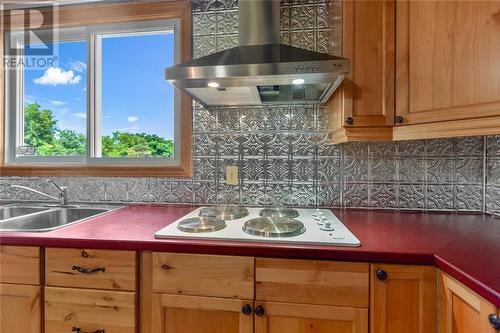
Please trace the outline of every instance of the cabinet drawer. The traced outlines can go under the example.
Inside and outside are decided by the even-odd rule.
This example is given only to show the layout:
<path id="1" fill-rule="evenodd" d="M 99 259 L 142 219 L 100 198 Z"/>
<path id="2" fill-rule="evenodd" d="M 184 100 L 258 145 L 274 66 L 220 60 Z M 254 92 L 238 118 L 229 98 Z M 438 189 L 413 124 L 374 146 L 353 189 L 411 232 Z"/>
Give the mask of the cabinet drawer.
<path id="1" fill-rule="evenodd" d="M 254 259 L 250 257 L 219 256 L 169 253 L 153 253 L 153 291 L 163 293 L 208 296 L 228 297 L 232 298 L 253 299 L 254 293 Z"/>
<path id="2" fill-rule="evenodd" d="M 136 299 L 136 292 L 109 291 L 63 288 L 45 287 L 45 332 L 56 333 L 71 333 L 73 328 L 79 328 L 84 332 L 93 332 L 97 330 L 102 330 L 107 333 L 135 333 L 136 317 L 135 309 Z"/>
<path id="3" fill-rule="evenodd" d="M 369 265 L 364 263 L 337 262 L 306 260 L 292 260 L 256 258 L 256 300 L 284 302 L 359 307 L 368 307 L 369 301 Z"/>
<path id="4" fill-rule="evenodd" d="M 40 285 L 40 249 L 36 247 L 6 246 L 0 246 L 0 283 L 28 284 L 33 285 Z"/>
<path id="5" fill-rule="evenodd" d="M 46 285 L 51 286 L 61 286 L 97 289 L 132 290 L 136 290 L 136 253 L 132 251 L 99 250 L 87 249 L 62 249 L 48 248 L 46 251 L 45 268 L 46 274 Z"/>

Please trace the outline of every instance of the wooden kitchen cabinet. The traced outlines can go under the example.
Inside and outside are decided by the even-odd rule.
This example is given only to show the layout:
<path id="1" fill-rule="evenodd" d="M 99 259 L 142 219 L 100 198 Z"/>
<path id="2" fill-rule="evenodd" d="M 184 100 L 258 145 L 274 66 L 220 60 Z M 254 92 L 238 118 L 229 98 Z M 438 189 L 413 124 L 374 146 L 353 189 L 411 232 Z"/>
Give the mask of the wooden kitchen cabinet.
<path id="1" fill-rule="evenodd" d="M 32 333 L 40 333 L 42 328 L 41 321 L 41 286 L 6 284 L 0 283 L 0 333 L 11 333 L 15 332 Z"/>
<path id="2" fill-rule="evenodd" d="M 307 332 L 324 333 L 334 332 L 343 333 L 368 333 L 369 277 L 369 265 L 364 263 L 338 262 L 311 260 L 299 260 L 256 258 L 256 280 L 255 333 L 303 333 Z"/>
<path id="3" fill-rule="evenodd" d="M 0 283 L 24 284 L 31 285 L 40 285 L 40 248 L 36 247 L 10 246 L 0 245 Z"/>
<path id="4" fill-rule="evenodd" d="M 152 298 L 153 303 L 152 320 L 152 332 L 159 333 L 253 333 L 253 315 L 252 310 L 253 301 L 249 300 L 230 299 L 226 298 L 206 297 L 163 294 L 154 294 Z"/>
<path id="5" fill-rule="evenodd" d="M 173 253 L 143 252 L 141 260 L 141 333 L 253 333 L 254 265 L 254 257 L 225 256 Z"/>
<path id="6" fill-rule="evenodd" d="M 190 295 L 246 299 L 254 299 L 254 258 L 250 257 L 246 257 L 215 255 L 208 255 L 173 253 L 164 253 L 154 252 L 152 255 L 152 273 L 153 277 L 152 286 L 153 291 L 159 293 Z"/>
<path id="7" fill-rule="evenodd" d="M 370 311 L 370 333 L 431 333 L 436 332 L 436 268 L 427 266 L 375 264 L 371 266 Z"/>
<path id="8" fill-rule="evenodd" d="M 303 304 L 267 302 L 256 302 L 255 333 L 304 333 L 308 332 L 321 333 L 368 333 L 368 309 L 364 308 L 344 307 Z M 263 309 L 259 312 L 259 307 Z"/>
<path id="9" fill-rule="evenodd" d="M 93 249 L 87 249 L 47 248 L 45 252 L 45 280 L 47 286 L 66 287 L 71 287 L 78 286 L 79 288 L 133 291 L 136 289 L 136 251 L 124 251 Z"/>
<path id="10" fill-rule="evenodd" d="M 350 73 L 331 99 L 328 105 L 329 115 L 329 126 L 332 131 L 332 139 L 334 143 L 349 141 L 384 140 L 392 140 L 393 135 L 394 115 L 394 40 L 395 0 L 385 1 L 343 1 L 342 56 L 350 59 Z"/>
<path id="11" fill-rule="evenodd" d="M 500 133 L 500 51 L 500 1 L 464 1 L 460 0 L 442 1 L 423 1 L 401 0 L 396 3 L 396 116 L 401 117 L 402 123 L 394 128 L 394 136 L 396 140 L 494 134 Z"/>
<path id="12" fill-rule="evenodd" d="M 111 291 L 83 289 L 45 287 L 45 332 L 56 333 L 66 333 L 71 332 L 79 328 L 83 332 L 92 332 L 96 331 L 110 333 L 136 333 L 136 312 L 135 314 L 136 294 L 133 292 Z"/>
<path id="13" fill-rule="evenodd" d="M 438 280 L 439 286 L 439 333 L 467 333 L 471 332 L 478 333 L 497 333 L 498 331 L 493 328 L 489 321 L 489 315 L 497 313 L 497 308 L 477 294 L 445 273 L 440 272 Z"/>
<path id="14" fill-rule="evenodd" d="M 40 280 L 40 248 L 36 247 L 10 246 L 0 245 L 0 333 L 22 332 L 29 333 L 40 333 L 42 328 L 41 315 L 42 317 L 42 302 Z"/>

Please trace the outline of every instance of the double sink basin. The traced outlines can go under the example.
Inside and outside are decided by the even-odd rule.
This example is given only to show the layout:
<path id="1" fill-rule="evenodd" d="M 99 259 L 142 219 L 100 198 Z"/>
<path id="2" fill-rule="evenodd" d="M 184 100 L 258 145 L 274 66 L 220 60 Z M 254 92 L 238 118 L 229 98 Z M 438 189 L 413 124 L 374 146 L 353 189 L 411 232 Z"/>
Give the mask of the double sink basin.
<path id="1" fill-rule="evenodd" d="M 86 220 L 87 219 L 108 213 L 122 207 L 123 206 L 104 206 L 100 207 L 92 206 L 53 206 L 41 204 L 25 204 L 13 203 L 0 206 L 0 232 L 6 231 L 25 232 L 46 232 Z"/>

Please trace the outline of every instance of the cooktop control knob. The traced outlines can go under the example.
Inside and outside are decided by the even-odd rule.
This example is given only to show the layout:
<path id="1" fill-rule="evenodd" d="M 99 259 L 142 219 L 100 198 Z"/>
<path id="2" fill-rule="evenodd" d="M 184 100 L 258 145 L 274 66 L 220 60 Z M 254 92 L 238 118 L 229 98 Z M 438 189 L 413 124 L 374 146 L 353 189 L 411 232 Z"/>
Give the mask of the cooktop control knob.
<path id="1" fill-rule="evenodd" d="M 328 222 L 324 224 L 320 229 L 324 231 L 333 231 L 334 229 L 332 225 L 330 224 L 332 223 L 328 223 Z"/>

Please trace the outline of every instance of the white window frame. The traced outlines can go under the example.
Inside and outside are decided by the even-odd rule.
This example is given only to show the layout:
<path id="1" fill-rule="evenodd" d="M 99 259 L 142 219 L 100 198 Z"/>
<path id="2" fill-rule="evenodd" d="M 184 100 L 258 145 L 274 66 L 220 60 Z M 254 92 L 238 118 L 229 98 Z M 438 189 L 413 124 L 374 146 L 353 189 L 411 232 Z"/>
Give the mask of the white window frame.
<path id="1" fill-rule="evenodd" d="M 176 166 L 181 165 L 181 132 L 180 128 L 181 94 L 178 90 L 174 88 L 174 154 L 173 158 L 149 157 L 99 157 L 102 138 L 101 131 L 102 115 L 101 102 L 102 98 L 101 81 L 101 46 L 102 38 L 115 35 L 133 35 L 163 33 L 174 33 L 174 64 L 179 63 L 181 54 L 180 45 L 180 19 L 170 19 L 168 20 L 158 20 L 97 25 L 80 28 L 67 28 L 59 31 L 58 41 L 63 42 L 68 41 L 87 40 L 87 52 L 87 156 L 17 156 L 16 149 L 22 144 L 24 128 L 23 116 L 24 104 L 24 86 L 23 82 L 24 74 L 22 69 L 5 71 L 5 106 L 6 110 L 5 165 L 81 165 L 144 166 L 157 165 Z M 22 33 L 11 32 L 5 35 L 5 43 L 22 42 Z M 22 54 L 14 55 L 20 59 Z"/>

